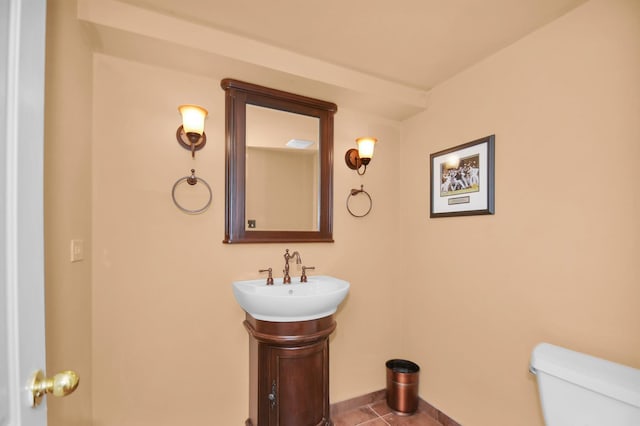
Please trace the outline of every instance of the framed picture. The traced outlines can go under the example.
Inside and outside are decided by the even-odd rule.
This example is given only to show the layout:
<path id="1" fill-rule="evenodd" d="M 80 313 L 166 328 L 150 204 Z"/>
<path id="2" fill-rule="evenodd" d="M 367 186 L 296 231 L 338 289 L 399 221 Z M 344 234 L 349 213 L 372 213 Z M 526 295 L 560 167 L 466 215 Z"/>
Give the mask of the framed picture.
<path id="1" fill-rule="evenodd" d="M 495 134 L 448 149 L 430 155 L 431 171 L 430 181 L 431 185 L 430 195 L 431 201 L 430 218 L 475 215 L 494 214 L 494 178 Z"/>

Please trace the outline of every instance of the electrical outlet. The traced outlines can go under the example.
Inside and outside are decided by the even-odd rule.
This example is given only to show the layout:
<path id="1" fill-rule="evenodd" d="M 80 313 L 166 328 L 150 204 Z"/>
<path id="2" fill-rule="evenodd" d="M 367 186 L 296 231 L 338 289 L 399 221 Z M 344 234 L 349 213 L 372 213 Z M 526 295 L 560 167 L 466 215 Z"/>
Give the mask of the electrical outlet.
<path id="1" fill-rule="evenodd" d="M 70 262 L 78 262 L 84 260 L 84 244 L 83 240 L 79 239 L 71 240 L 70 249 Z"/>

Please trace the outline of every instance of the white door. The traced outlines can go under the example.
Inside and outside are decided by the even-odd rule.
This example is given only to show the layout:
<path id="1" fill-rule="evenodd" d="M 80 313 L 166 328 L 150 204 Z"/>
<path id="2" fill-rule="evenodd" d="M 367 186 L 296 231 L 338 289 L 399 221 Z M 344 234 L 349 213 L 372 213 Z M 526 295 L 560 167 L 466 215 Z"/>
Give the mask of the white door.
<path id="1" fill-rule="evenodd" d="M 0 426 L 46 426 L 46 402 L 36 408 L 30 408 L 26 387 L 32 372 L 45 367 L 44 298 L 43 183 L 44 78 L 46 0 L 0 0 Z"/>

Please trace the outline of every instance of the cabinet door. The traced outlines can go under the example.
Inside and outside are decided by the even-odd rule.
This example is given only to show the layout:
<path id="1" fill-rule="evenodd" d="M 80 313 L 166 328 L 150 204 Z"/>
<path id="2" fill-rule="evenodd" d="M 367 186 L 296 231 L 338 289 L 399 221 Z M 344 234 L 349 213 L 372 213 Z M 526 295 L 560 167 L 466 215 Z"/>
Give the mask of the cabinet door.
<path id="1" fill-rule="evenodd" d="M 275 380 L 277 397 L 275 407 L 271 410 L 269 424 L 280 426 L 311 426 L 324 425 L 329 419 L 328 382 L 328 340 L 324 339 L 314 344 L 292 348 L 270 347 L 270 384 Z"/>

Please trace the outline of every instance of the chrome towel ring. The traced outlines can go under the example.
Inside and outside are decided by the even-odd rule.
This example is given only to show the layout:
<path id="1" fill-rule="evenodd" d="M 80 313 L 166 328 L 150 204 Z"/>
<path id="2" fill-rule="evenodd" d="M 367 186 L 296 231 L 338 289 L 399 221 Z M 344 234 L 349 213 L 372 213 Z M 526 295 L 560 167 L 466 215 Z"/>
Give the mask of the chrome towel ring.
<path id="1" fill-rule="evenodd" d="M 195 169 L 191 169 L 191 175 L 183 177 L 177 180 L 173 186 L 172 191 L 172 198 L 174 203 L 179 209 L 185 213 L 190 214 L 199 214 L 207 210 L 211 204 L 212 200 L 212 192 L 211 188 L 207 182 L 204 179 L 195 177 Z M 188 209 L 180 205 L 176 199 L 175 195 L 176 189 L 180 183 L 184 182 L 185 181 L 192 186 L 198 183 L 202 183 L 207 189 L 209 193 L 209 197 L 207 202 L 202 208 L 196 209 Z"/>
<path id="2" fill-rule="evenodd" d="M 372 199 L 368 192 L 363 189 L 363 184 L 360 189 L 351 189 L 350 193 L 347 198 L 346 205 L 347 209 L 352 216 L 357 217 L 363 217 L 369 214 L 372 208 Z M 360 194 L 365 194 L 368 199 L 368 209 L 362 214 L 357 214 L 353 212 L 350 206 L 350 200 L 355 196 Z"/>

